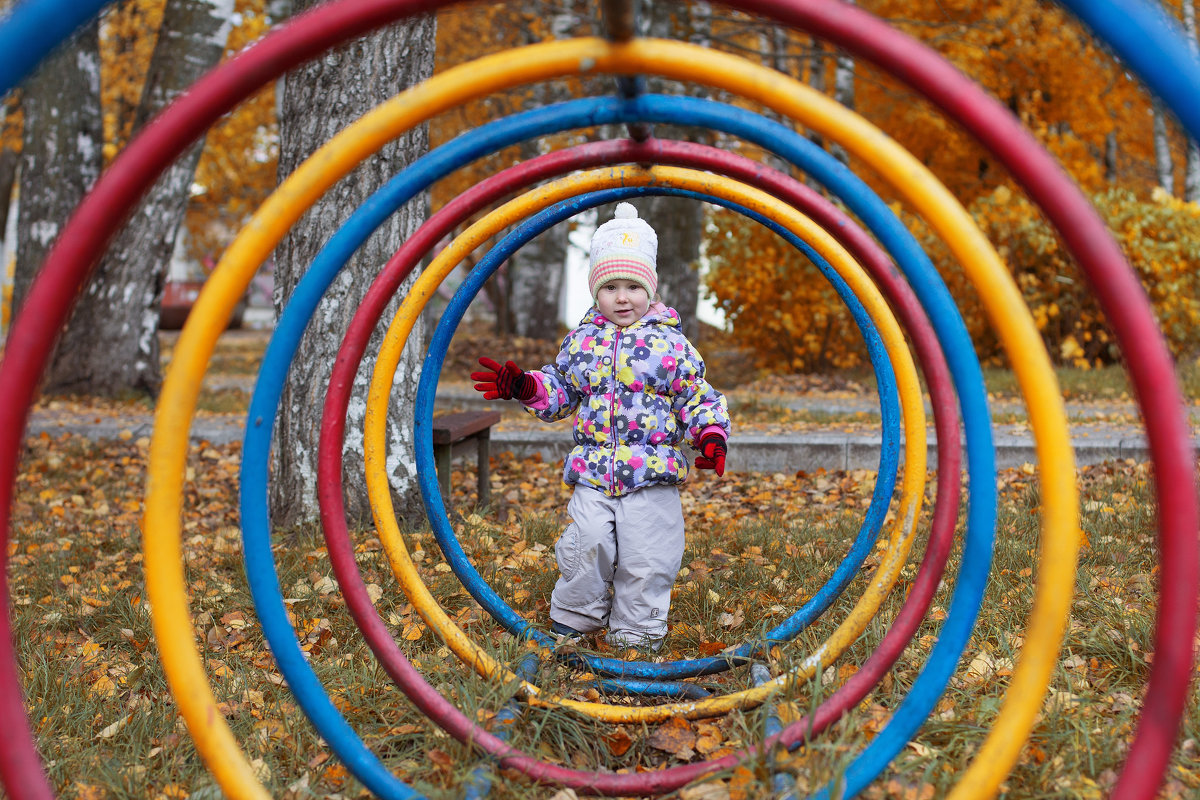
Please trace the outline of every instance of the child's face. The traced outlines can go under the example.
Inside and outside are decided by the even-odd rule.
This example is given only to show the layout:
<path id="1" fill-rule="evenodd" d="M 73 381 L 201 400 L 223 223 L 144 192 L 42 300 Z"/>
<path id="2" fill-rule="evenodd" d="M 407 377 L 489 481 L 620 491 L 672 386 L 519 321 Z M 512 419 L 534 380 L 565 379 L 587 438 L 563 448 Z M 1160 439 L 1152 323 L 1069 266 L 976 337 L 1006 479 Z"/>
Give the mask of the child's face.
<path id="1" fill-rule="evenodd" d="M 597 292 L 597 306 L 601 314 L 619 327 L 627 327 L 642 318 L 646 313 L 650 304 L 650 299 L 644 287 L 638 283 L 624 279 L 615 279 L 602 285 Z"/>

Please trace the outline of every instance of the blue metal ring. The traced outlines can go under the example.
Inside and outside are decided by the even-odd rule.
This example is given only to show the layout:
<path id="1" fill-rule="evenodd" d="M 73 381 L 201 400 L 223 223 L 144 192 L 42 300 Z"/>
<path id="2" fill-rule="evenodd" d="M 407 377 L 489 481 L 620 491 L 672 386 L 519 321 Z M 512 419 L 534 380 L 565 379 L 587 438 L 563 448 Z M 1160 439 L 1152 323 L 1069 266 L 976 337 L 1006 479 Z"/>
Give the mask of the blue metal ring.
<path id="1" fill-rule="evenodd" d="M 1093 0 L 1060 0 L 1111 44 L 1168 103 L 1195 139 L 1200 139 L 1200 111 L 1193 102 L 1200 89 L 1200 73 L 1181 40 L 1152 16 L 1147 4 Z M 107 0 L 29 0 L 18 4 L 0 26 L 0 51 L 6 54 L 0 67 L 0 91 L 9 91 L 56 44 L 107 4 Z M 985 399 L 977 394 L 975 375 L 979 368 L 966 366 L 958 357 L 949 358 L 954 378 L 971 378 L 969 385 L 959 384 L 961 401 L 967 422 L 968 473 L 975 480 L 994 470 L 989 434 L 981 440 L 974 426 L 979 424 L 979 410 L 987 411 Z M 951 645 L 944 646 L 945 630 L 930 659 L 930 667 L 923 671 L 900 709 L 909 718 L 915 718 L 919 708 L 926 705 L 925 716 L 942 691 L 932 692 L 933 684 L 945 685 L 961 651 L 950 657 Z M 935 275 L 927 263 L 911 271 L 903 266 L 931 317 L 944 348 L 948 340 L 966 334 L 954 308 L 954 321 L 944 328 L 939 315 L 949 299 L 943 288 L 928 288 Z M 954 636 L 969 636 L 983 587 L 967 576 L 967 565 L 953 601 L 973 608 L 959 624 L 953 602 L 947 627 Z M 990 533 L 986 547 L 979 534 L 980 526 L 994 527 L 994 491 L 990 509 L 980 509 L 982 497 L 969 507 L 966 557 L 990 559 Z M 906 739 L 921 721 L 899 723 L 897 714 L 868 750 L 898 752 Z M 865 752 L 854 764 L 853 792 L 863 787 L 862 776 L 868 768 Z M 1153 60 L 1144 63 L 1142 56 L 1150 56 L 1143 43 L 1154 41 Z M 994 486 L 994 482 L 982 486 L 973 480 L 971 485 L 977 489 Z M 985 443 L 989 452 L 986 458 L 979 453 Z"/>
<path id="2" fill-rule="evenodd" d="M 1122 63 L 1132 69 L 1149 89 L 1166 103 L 1194 140 L 1200 140 L 1200 62 L 1192 51 L 1177 20 L 1168 16 L 1162 4 L 1127 0 L 1057 0 L 1091 29 L 1119 56 Z"/>
<path id="3" fill-rule="evenodd" d="M 99 13 L 111 0 L 44 0 L 40 2 L 18 2 L 0 24 L 0 53 L 5 54 L 0 60 L 0 95 L 5 94 L 19 84 L 51 51 Z"/>
<path id="4" fill-rule="evenodd" d="M 302 708 L 336 752 L 365 753 L 382 769 L 328 699 L 304 658 L 287 619 L 271 555 L 266 480 L 271 430 L 287 368 L 300 337 L 319 300 L 350 254 L 389 213 L 421 188 L 455 168 L 493 150 L 508 135 L 513 142 L 565 128 L 631 121 L 667 122 L 698 125 L 742 137 L 797 164 L 843 200 L 889 250 L 911 282 L 937 333 L 959 392 L 966 438 L 969 485 L 974 489 L 967 515 L 966 560 L 950 608 L 966 607 L 950 617 L 933 653 L 939 657 L 918 677 L 913 690 L 880 736 L 904 734 L 904 741 L 922 723 L 945 686 L 970 635 L 990 565 L 996 502 L 994 452 L 982 375 L 963 322 L 944 284 L 909 232 L 869 188 L 840 163 L 786 127 L 732 106 L 692 98 L 644 96 L 626 101 L 604 98 L 576 101 L 501 120 L 455 140 L 418 161 L 368 200 L 318 255 L 281 316 L 266 355 L 251 404 L 243 454 L 241 504 L 247 571 L 263 630 Z M 554 121 L 550 116 L 576 111 L 579 122 Z M 370 785 L 398 781 L 390 774 L 373 777 Z"/>
<path id="5" fill-rule="evenodd" d="M 513 635 L 530 637 L 549 648 L 556 641 L 521 617 L 490 588 L 466 555 L 449 523 L 437 479 L 430 432 L 436 388 L 450 341 L 468 306 L 495 270 L 529 240 L 554 225 L 597 205 L 637 196 L 662 195 L 685 197 L 724 206 L 764 225 L 798 249 L 819 268 L 848 307 L 864 337 L 879 388 L 883 433 L 878 480 L 872 501 L 853 545 L 826 584 L 784 623 L 763 634 L 762 640 L 744 643 L 729 655 L 662 663 L 630 661 L 573 653 L 588 669 L 599 674 L 661 680 L 685 678 L 722 671 L 747 659 L 766 642 L 788 641 L 823 612 L 852 580 L 878 537 L 894 492 L 899 456 L 901 415 L 894 371 L 875 324 L 848 285 L 826 260 L 795 234 L 774 221 L 732 202 L 684 189 L 649 186 L 601 190 L 565 200 L 528 218 L 490 250 L 468 275 L 446 307 L 427 349 L 416 396 L 415 432 L 417 476 L 429 521 L 446 560 L 472 596 Z"/>

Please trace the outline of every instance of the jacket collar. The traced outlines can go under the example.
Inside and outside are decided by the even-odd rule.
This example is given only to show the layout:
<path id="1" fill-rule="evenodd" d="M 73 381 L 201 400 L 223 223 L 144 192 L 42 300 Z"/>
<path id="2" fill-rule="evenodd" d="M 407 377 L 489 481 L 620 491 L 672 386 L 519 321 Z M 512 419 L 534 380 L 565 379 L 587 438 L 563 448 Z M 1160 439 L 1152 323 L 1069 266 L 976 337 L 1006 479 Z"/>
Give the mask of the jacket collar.
<path id="1" fill-rule="evenodd" d="M 652 303 L 646 314 L 631 327 L 635 327 L 639 325 L 658 324 L 670 327 L 679 327 L 681 323 L 680 317 L 677 311 L 660 302 Z M 597 307 L 593 306 L 584 314 L 579 326 L 590 325 L 600 328 L 614 324 L 600 313 Z"/>

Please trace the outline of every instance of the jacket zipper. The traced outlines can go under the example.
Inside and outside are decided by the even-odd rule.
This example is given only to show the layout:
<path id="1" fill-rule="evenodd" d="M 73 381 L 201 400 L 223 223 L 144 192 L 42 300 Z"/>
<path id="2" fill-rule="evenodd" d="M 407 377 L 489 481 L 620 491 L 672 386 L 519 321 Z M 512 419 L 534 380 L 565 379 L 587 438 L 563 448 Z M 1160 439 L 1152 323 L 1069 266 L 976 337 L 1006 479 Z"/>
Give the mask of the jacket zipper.
<path id="1" fill-rule="evenodd" d="M 612 455 L 610 461 L 610 489 L 614 497 L 619 495 L 619 490 L 615 478 L 615 466 L 618 443 L 617 429 L 615 424 L 616 418 L 615 397 L 617 385 L 618 357 L 621 330 L 619 327 L 614 335 L 610 379 L 611 377 L 610 408 L 610 429 L 612 436 Z"/>

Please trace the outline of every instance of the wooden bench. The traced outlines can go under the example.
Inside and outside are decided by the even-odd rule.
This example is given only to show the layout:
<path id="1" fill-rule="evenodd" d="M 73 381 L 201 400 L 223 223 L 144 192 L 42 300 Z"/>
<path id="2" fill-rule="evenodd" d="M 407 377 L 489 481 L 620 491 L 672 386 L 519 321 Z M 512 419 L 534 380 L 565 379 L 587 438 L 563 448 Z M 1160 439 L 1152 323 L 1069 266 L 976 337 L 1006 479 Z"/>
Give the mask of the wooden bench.
<path id="1" fill-rule="evenodd" d="M 444 500 L 448 506 L 451 495 L 450 479 L 452 459 L 467 451 L 474 442 L 478 471 L 478 505 L 485 507 L 490 501 L 490 428 L 501 420 L 500 411 L 468 411 L 443 415 L 433 419 L 431 431 L 437 472 Z"/>

